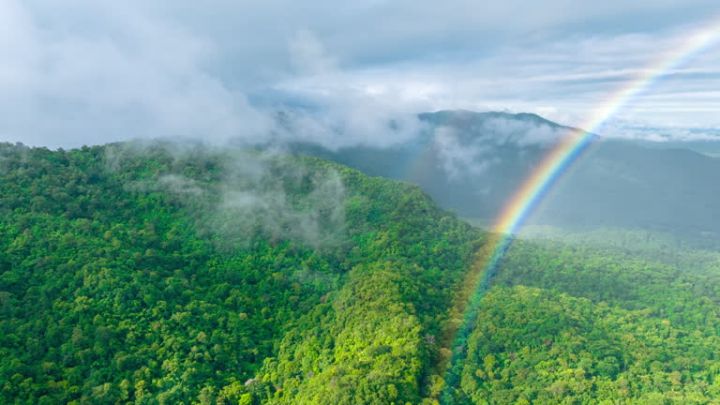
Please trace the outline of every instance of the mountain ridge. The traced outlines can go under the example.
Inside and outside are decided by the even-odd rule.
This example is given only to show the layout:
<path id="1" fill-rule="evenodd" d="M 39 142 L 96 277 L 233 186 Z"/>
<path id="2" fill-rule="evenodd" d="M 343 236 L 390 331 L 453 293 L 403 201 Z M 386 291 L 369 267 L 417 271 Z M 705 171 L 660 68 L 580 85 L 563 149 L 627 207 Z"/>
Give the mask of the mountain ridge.
<path id="1" fill-rule="evenodd" d="M 535 114 L 443 110 L 419 115 L 428 127 L 418 138 L 386 148 L 367 146 L 354 146 L 331 150 L 316 144 L 302 143 L 293 146 L 293 150 L 340 162 L 370 174 L 409 181 L 420 186 L 443 207 L 463 217 L 482 222 L 492 222 L 516 190 L 564 134 L 575 129 L 552 122 Z M 531 224 L 583 228 L 595 228 L 613 226 L 625 228 L 660 229 L 694 238 L 705 232 L 715 235 L 720 234 L 720 222 L 713 213 L 720 208 L 720 191 L 712 173 L 720 173 L 720 159 L 686 148 L 651 148 L 633 141 L 605 138 L 596 134 L 585 154 L 566 171 L 530 219 Z"/>

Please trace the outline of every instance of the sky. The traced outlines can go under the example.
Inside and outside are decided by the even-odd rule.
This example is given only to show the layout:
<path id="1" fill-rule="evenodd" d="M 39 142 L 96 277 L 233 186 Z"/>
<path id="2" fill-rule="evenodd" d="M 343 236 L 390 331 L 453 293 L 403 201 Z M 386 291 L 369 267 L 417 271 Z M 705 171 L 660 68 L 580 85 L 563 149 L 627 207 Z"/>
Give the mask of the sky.
<path id="1" fill-rule="evenodd" d="M 603 0 L 486 1 L 360 0 L 340 6 L 338 2 L 317 0 L 213 1 L 209 2 L 134 0 L 119 2 L 88 0 L 0 0 L 0 141 L 65 148 L 137 138 L 197 138 L 211 140 L 245 139 L 253 142 L 275 137 L 315 140 L 330 146 L 357 144 L 387 145 L 411 138 L 419 129 L 416 113 L 446 109 L 485 111 L 533 112 L 563 124 L 582 126 L 609 97 L 681 45 L 701 27 L 720 27 L 720 4 L 715 0 Z M 678 65 L 638 95 L 603 127 L 603 136 L 661 140 L 716 139 L 720 133 L 720 43 L 716 41 Z M 278 110 L 292 126 L 278 126 Z"/>

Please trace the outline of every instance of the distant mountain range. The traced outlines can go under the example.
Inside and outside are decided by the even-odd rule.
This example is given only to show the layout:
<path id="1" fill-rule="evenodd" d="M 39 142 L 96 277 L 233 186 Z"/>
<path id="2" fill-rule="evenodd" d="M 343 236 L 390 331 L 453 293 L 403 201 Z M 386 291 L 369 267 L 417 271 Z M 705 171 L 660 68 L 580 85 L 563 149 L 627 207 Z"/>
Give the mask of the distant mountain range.
<path id="1" fill-rule="evenodd" d="M 306 143 L 293 145 L 294 150 L 334 160 L 374 175 L 404 180 L 417 184 L 444 207 L 457 212 L 460 216 L 489 223 L 498 213 L 524 179 L 532 172 L 545 154 L 572 128 L 560 125 L 534 114 L 513 114 L 500 112 L 440 111 L 418 116 L 427 125 L 421 136 L 389 148 L 358 146 L 330 150 L 319 145 Z M 683 147 L 681 143 L 662 145 L 625 140 L 607 139 L 597 136 L 592 145 L 552 189 L 530 220 L 530 223 L 576 228 L 617 227 L 651 229 L 701 237 L 714 236 L 720 233 L 720 159 Z"/>

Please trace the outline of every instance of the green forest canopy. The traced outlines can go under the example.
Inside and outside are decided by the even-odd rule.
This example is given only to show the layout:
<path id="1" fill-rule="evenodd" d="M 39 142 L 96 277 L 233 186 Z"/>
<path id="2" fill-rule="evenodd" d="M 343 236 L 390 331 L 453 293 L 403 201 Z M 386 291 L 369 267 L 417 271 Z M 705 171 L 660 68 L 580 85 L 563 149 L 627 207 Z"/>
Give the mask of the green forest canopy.
<path id="1" fill-rule="evenodd" d="M 442 371 L 434 367 L 445 348 L 440 347 L 453 296 L 485 234 L 442 211 L 414 186 L 372 177 L 324 160 L 271 154 L 250 150 L 215 150 L 205 147 L 156 144 L 118 144 L 65 151 L 0 144 L 0 381 L 0 403 L 261 403 L 394 404 L 436 402 L 443 387 Z M 590 243 L 570 244 L 560 241 L 518 241 L 512 247 L 483 302 L 475 329 L 461 349 L 465 357 L 459 386 L 449 388 L 456 403 L 619 403 L 706 403 L 720 396 L 719 265 L 715 253 L 647 246 L 639 253 Z"/>

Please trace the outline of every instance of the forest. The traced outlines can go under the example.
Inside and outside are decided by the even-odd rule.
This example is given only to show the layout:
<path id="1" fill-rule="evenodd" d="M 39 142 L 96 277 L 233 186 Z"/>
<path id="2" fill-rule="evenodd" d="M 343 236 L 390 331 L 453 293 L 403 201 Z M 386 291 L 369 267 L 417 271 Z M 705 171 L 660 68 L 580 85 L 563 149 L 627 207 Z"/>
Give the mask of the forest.
<path id="1" fill-rule="evenodd" d="M 720 254 L 710 248 L 668 243 L 666 239 L 619 230 L 613 236 L 638 243 L 595 243 L 606 237 L 516 239 L 484 295 L 471 335 L 458 347 L 448 347 L 446 333 L 455 296 L 488 236 L 486 232 L 443 210 L 415 185 L 372 176 L 326 160 L 263 150 L 148 142 L 111 144 L 63 151 L 0 143 L 0 358 L 0 402 L 23 404 L 87 403 L 188 404 L 300 404 L 583 403 L 713 403 L 720 394 Z M 463 356 L 457 384 L 451 385 L 441 364 L 452 350 Z"/>

